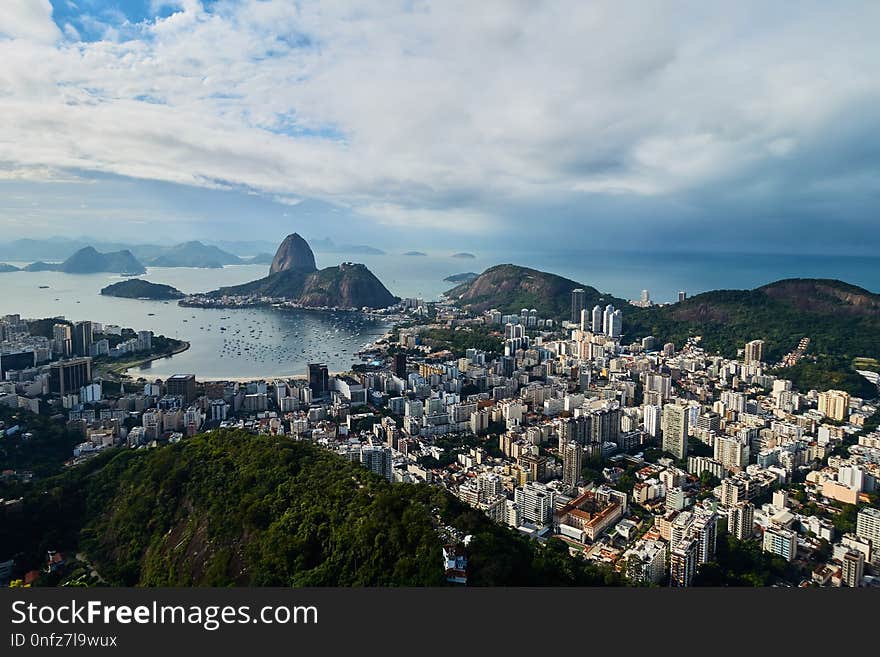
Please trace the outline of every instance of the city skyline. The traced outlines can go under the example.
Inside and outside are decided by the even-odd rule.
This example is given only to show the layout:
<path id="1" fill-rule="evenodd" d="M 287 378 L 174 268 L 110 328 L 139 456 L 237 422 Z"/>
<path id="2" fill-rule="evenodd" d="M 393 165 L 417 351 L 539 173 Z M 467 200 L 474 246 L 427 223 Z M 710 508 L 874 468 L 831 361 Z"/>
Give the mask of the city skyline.
<path id="1" fill-rule="evenodd" d="M 872 225 L 877 167 L 877 82 L 872 66 L 880 51 L 871 31 L 879 10 L 865 2 L 844 13 L 818 3 L 800 4 L 797 13 L 757 4 L 721 9 L 638 3 L 636 12 L 603 4 L 538 6 L 485 3 L 478 14 L 447 2 L 336 8 L 318 3 L 153 1 L 17 2 L 9 2 L 0 37 L 4 153 L 0 154 L 0 219 L 11 237 L 100 234 L 116 240 L 146 228 L 158 235 L 235 239 L 246 223 L 249 233 L 271 241 L 304 224 L 321 225 L 320 233 L 364 243 L 410 244 L 412 233 L 429 230 L 434 245 L 489 239 L 500 248 L 509 247 L 522 229 L 565 236 L 565 246 L 750 250 L 872 253 L 878 244 Z"/>

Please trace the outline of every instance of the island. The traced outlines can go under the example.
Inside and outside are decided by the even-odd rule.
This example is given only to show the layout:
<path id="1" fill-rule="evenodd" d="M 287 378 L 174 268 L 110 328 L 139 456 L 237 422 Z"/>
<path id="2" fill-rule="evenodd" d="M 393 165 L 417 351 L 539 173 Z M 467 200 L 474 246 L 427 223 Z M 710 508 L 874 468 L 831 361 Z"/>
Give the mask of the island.
<path id="1" fill-rule="evenodd" d="M 162 249 L 162 253 L 146 261 L 150 266 L 175 268 L 180 267 L 205 268 L 221 268 L 225 265 L 242 264 L 242 259 L 215 246 L 206 245 L 198 241 L 191 241 Z"/>
<path id="2" fill-rule="evenodd" d="M 427 254 L 423 252 L 419 251 L 408 251 L 403 254 L 405 256 L 426 256 Z"/>
<path id="3" fill-rule="evenodd" d="M 452 255 L 451 257 L 455 258 L 464 259 L 474 259 L 477 257 L 473 254 L 468 252 L 460 252 Z"/>
<path id="4" fill-rule="evenodd" d="M 101 289 L 100 295 L 134 299 L 165 300 L 182 299 L 186 294 L 171 286 L 154 283 L 141 279 L 130 279 L 115 283 Z"/>
<path id="5" fill-rule="evenodd" d="M 102 253 L 97 251 L 94 247 L 88 246 L 77 251 L 62 263 L 54 264 L 39 261 L 25 267 L 25 271 L 56 271 L 73 274 L 105 273 L 103 272 L 131 275 L 145 274 L 146 270 L 143 264 L 127 249 L 113 252 Z"/>
<path id="6" fill-rule="evenodd" d="M 256 305 L 278 304 L 290 307 L 319 309 L 326 308 L 357 310 L 364 308 L 381 309 L 395 304 L 398 300 L 365 265 L 348 262 L 318 270 L 310 245 L 298 233 L 287 236 L 278 249 L 271 264 L 268 276 L 247 283 L 187 297 L 180 302 L 182 306 L 201 307 L 244 307 Z"/>

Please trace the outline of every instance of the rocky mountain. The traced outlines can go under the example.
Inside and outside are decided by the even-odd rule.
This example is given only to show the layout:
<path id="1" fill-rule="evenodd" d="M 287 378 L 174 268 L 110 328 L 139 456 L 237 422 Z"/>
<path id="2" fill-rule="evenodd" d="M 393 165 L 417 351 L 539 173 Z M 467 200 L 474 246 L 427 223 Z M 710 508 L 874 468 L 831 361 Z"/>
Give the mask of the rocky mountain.
<path id="1" fill-rule="evenodd" d="M 476 277 L 449 290 L 446 295 L 472 311 L 477 313 L 494 308 L 506 313 L 518 313 L 523 308 L 536 309 L 539 315 L 561 320 L 570 318 L 572 290 L 578 288 L 585 289 L 587 307 L 610 304 L 622 305 L 627 302 L 599 292 L 594 288 L 554 274 L 511 264 L 503 264 L 489 268 Z"/>
<path id="2" fill-rule="evenodd" d="M 49 263 L 42 261 L 37 261 L 25 266 L 22 270 L 29 272 L 56 271 L 59 271 L 60 263 Z"/>
<path id="3" fill-rule="evenodd" d="M 185 267 L 208 268 L 220 268 L 225 265 L 242 264 L 242 259 L 215 246 L 206 245 L 198 241 L 190 241 L 170 247 L 164 248 L 160 255 L 147 260 L 147 265 L 159 267 Z"/>
<path id="4" fill-rule="evenodd" d="M 270 253 L 257 253 L 259 254 L 249 257 L 243 258 L 242 260 L 244 264 L 260 264 L 271 265 L 274 259 L 274 255 Z"/>
<path id="5" fill-rule="evenodd" d="M 185 295 L 179 290 L 171 286 L 149 282 L 142 279 L 131 279 L 115 283 L 101 289 L 100 293 L 101 295 L 125 298 L 161 300 L 170 300 L 183 298 Z"/>
<path id="6" fill-rule="evenodd" d="M 75 253 L 61 264 L 59 270 L 68 273 L 86 273 L 109 272 L 124 274 L 141 274 L 146 272 L 144 267 L 129 250 L 124 250 L 106 253 L 101 253 L 92 247 L 85 247 Z"/>
<path id="7" fill-rule="evenodd" d="M 25 271 L 57 271 L 75 274 L 97 273 L 106 272 L 124 274 L 142 274 L 146 271 L 144 267 L 128 249 L 114 252 L 100 253 L 94 247 L 88 246 L 77 251 L 61 264 L 53 264 L 42 262 L 36 262 L 25 267 Z"/>
<path id="8" fill-rule="evenodd" d="M 364 264 L 344 263 L 336 267 L 325 268 L 306 277 L 299 299 L 304 305 L 318 307 L 324 306 L 384 308 L 394 304 L 397 300 L 368 268 Z"/>
<path id="9" fill-rule="evenodd" d="M 205 294 L 209 297 L 230 296 L 260 296 L 289 299 L 309 307 L 368 308 L 384 308 L 394 304 L 397 300 L 370 270 L 363 264 L 344 263 L 338 266 L 317 270 L 313 254 L 307 242 L 297 234 L 292 234 L 283 241 L 275 256 L 268 276 L 245 284 L 224 288 Z"/>
<path id="10" fill-rule="evenodd" d="M 297 233 L 293 233 L 285 238 L 277 250 L 270 267 L 270 275 L 290 270 L 308 273 L 317 271 L 314 254 L 306 241 Z"/>

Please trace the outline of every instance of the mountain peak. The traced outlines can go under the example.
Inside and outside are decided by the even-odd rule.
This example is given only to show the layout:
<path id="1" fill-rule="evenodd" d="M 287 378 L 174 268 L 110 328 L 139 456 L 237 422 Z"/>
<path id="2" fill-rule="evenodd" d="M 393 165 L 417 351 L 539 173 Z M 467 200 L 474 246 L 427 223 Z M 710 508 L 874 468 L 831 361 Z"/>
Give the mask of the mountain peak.
<path id="1" fill-rule="evenodd" d="M 306 240 L 296 232 L 287 236 L 283 241 L 276 252 L 270 268 L 270 275 L 281 271 L 294 270 L 309 273 L 317 271 L 314 255 Z"/>

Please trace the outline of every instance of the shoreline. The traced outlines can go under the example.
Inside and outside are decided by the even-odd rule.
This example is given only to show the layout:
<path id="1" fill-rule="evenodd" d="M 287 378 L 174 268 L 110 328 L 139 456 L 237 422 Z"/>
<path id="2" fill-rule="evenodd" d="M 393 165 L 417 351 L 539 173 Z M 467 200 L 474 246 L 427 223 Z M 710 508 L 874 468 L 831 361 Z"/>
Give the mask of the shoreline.
<path id="1" fill-rule="evenodd" d="M 109 374 L 113 374 L 120 378 L 125 378 L 134 379 L 134 377 L 128 373 L 131 369 L 142 367 L 147 364 L 182 353 L 190 349 L 191 345 L 190 341 L 180 341 L 182 344 L 174 349 L 170 352 L 148 357 L 129 365 L 122 371 L 116 368 L 110 368 L 107 370 Z"/>

